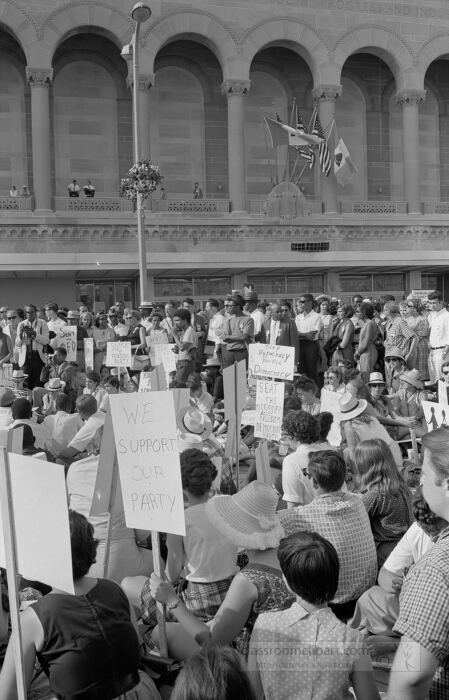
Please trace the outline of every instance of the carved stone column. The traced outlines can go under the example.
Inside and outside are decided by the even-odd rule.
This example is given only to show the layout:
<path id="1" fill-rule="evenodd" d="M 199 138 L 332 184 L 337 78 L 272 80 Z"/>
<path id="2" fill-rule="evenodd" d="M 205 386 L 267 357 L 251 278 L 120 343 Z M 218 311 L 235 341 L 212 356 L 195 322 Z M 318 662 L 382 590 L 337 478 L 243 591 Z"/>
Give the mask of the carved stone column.
<path id="1" fill-rule="evenodd" d="M 421 213 L 420 190 L 419 136 L 419 105 L 425 98 L 425 91 L 419 90 L 404 90 L 396 95 L 396 100 L 398 104 L 402 105 L 403 123 L 403 154 L 404 176 L 404 192 L 405 198 L 408 204 L 408 213 L 413 214 Z"/>
<path id="2" fill-rule="evenodd" d="M 342 89 L 340 85 L 320 85 L 315 87 L 312 94 L 314 102 L 318 111 L 319 118 L 324 131 L 328 135 L 329 130 L 335 118 L 335 101 L 341 94 Z M 332 163 L 331 171 L 327 177 L 321 171 L 321 167 L 319 163 L 315 166 L 320 169 L 321 198 L 324 204 L 324 209 L 325 213 L 333 214 L 337 213 L 338 208 L 337 193 L 337 183 L 333 169 L 333 163 L 335 144 L 335 126 L 328 139 L 328 147 Z"/>
<path id="3" fill-rule="evenodd" d="M 50 127 L 50 100 L 49 90 L 52 82 L 53 70 L 26 67 L 27 80 L 31 88 L 31 112 L 32 134 L 33 178 L 33 187 L 36 212 L 48 212 L 52 210 L 51 150 Z"/>
<path id="4" fill-rule="evenodd" d="M 246 182 L 245 159 L 244 122 L 244 96 L 250 88 L 250 81 L 230 79 L 222 83 L 222 91 L 228 100 L 228 163 L 229 195 L 233 214 L 246 213 Z"/>

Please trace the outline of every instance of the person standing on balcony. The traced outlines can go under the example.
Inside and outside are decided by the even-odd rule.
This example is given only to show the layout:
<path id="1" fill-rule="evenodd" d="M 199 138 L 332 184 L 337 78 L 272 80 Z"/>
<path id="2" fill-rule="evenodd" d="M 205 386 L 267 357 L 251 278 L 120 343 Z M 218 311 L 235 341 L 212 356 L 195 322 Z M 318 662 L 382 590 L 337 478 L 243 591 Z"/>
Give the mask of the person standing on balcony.
<path id="1" fill-rule="evenodd" d="M 95 187 L 92 183 L 91 180 L 88 180 L 88 184 L 83 187 L 83 191 L 86 197 L 93 198 L 95 195 Z"/>
<path id="2" fill-rule="evenodd" d="M 18 191 L 16 186 L 15 185 L 11 185 L 10 190 L 10 197 L 17 197 L 18 195 Z"/>
<path id="3" fill-rule="evenodd" d="M 69 198 L 70 197 L 79 197 L 80 187 L 77 183 L 76 179 L 75 179 L 69 184 L 68 189 Z"/>
<path id="4" fill-rule="evenodd" d="M 193 197 L 195 199 L 202 199 L 203 197 L 203 193 L 201 188 L 198 182 L 195 182 L 194 184 Z"/>

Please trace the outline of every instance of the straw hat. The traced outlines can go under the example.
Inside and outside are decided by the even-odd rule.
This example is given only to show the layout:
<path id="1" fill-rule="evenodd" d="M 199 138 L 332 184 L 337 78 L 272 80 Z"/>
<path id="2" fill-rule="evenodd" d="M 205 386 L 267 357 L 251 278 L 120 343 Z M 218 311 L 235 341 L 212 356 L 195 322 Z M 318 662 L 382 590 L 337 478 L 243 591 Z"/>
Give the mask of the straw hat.
<path id="1" fill-rule="evenodd" d="M 51 378 L 46 384 L 45 382 L 44 388 L 51 392 L 52 391 L 56 391 L 63 390 L 66 384 L 67 383 L 63 381 L 58 377 L 56 378 Z"/>
<path id="2" fill-rule="evenodd" d="M 212 429 L 212 423 L 206 414 L 194 406 L 187 406 L 180 410 L 177 416 L 177 423 L 181 439 L 185 441 L 203 441 L 211 435 Z"/>
<path id="3" fill-rule="evenodd" d="M 236 545 L 250 549 L 256 549 L 263 550 L 278 547 L 280 540 L 286 535 L 276 515 L 276 510 L 278 503 L 278 497 L 273 488 L 260 481 L 254 481 L 232 496 L 216 496 L 208 501 L 206 507 L 206 513 L 209 519 L 221 533 Z"/>
<path id="4" fill-rule="evenodd" d="M 411 385 L 417 389 L 421 391 L 424 387 L 421 377 L 420 371 L 416 369 L 413 369 L 408 372 L 404 373 L 399 377 L 400 381 L 403 381 Z"/>
<path id="5" fill-rule="evenodd" d="M 207 359 L 205 364 L 201 365 L 205 368 L 212 367 L 221 367 L 221 364 L 219 360 L 215 358 L 212 357 Z"/>
<path id="6" fill-rule="evenodd" d="M 28 378 L 29 375 L 24 373 L 23 369 L 18 369 L 20 370 L 13 370 L 12 376 L 12 380 L 23 380 L 27 378 Z"/>
<path id="7" fill-rule="evenodd" d="M 340 410 L 341 416 L 341 420 L 345 421 L 354 418 L 364 412 L 367 406 L 367 401 L 363 399 L 358 399 L 348 392 L 345 392 L 341 397 L 339 403 Z"/>
<path id="8" fill-rule="evenodd" d="M 382 373 L 378 372 L 371 372 L 369 377 L 369 381 L 366 383 L 369 385 L 386 385 L 386 382 L 384 381 Z"/>

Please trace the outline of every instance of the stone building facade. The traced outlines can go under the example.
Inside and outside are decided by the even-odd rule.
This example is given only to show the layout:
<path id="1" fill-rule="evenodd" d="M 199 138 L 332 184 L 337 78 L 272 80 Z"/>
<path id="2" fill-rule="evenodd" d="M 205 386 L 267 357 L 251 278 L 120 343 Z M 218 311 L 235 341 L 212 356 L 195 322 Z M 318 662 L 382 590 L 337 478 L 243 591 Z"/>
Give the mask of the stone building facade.
<path id="1" fill-rule="evenodd" d="M 326 291 L 344 298 L 358 291 L 377 296 L 390 291 L 398 296 L 411 289 L 438 287 L 448 295 L 449 135 L 449 6 L 446 0 L 192 0 L 183 4 L 169 0 L 147 0 L 153 15 L 141 28 L 139 47 L 139 101 L 142 155 L 157 161 L 165 178 L 166 199 L 158 191 L 146 205 L 148 281 L 151 297 L 161 300 L 190 293 L 199 299 L 221 295 L 249 279 L 266 298 L 293 298 L 306 291 Z M 97 309 L 119 297 L 136 302 L 137 259 L 136 219 L 128 201 L 119 197 L 120 180 L 133 161 L 131 74 L 129 52 L 121 52 L 133 37 L 132 0 L 0 0 L 0 302 L 45 301 L 52 297 L 71 305 L 81 298 Z M 333 174 L 326 178 L 293 153 L 272 150 L 262 117 L 278 114 L 286 123 L 296 119 L 296 107 L 307 126 L 316 109 L 332 149 L 342 137 L 358 170 L 353 182 L 341 188 Z M 266 206 L 270 190 L 288 174 L 299 189 L 295 207 Z M 81 187 L 91 179 L 96 189 L 95 198 L 68 198 L 67 187 L 74 178 Z M 193 183 L 199 182 L 205 196 L 193 200 Z M 9 196 L 14 184 L 19 196 Z"/>

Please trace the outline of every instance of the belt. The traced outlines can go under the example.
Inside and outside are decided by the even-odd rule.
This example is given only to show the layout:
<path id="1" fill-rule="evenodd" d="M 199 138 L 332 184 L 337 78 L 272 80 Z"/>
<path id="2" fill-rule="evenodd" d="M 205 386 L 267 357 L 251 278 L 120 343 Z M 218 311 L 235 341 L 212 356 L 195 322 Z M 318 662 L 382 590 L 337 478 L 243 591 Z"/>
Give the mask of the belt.
<path id="1" fill-rule="evenodd" d="M 429 346 L 429 348 L 431 351 L 443 349 L 447 346 L 443 346 L 433 347 Z"/>

